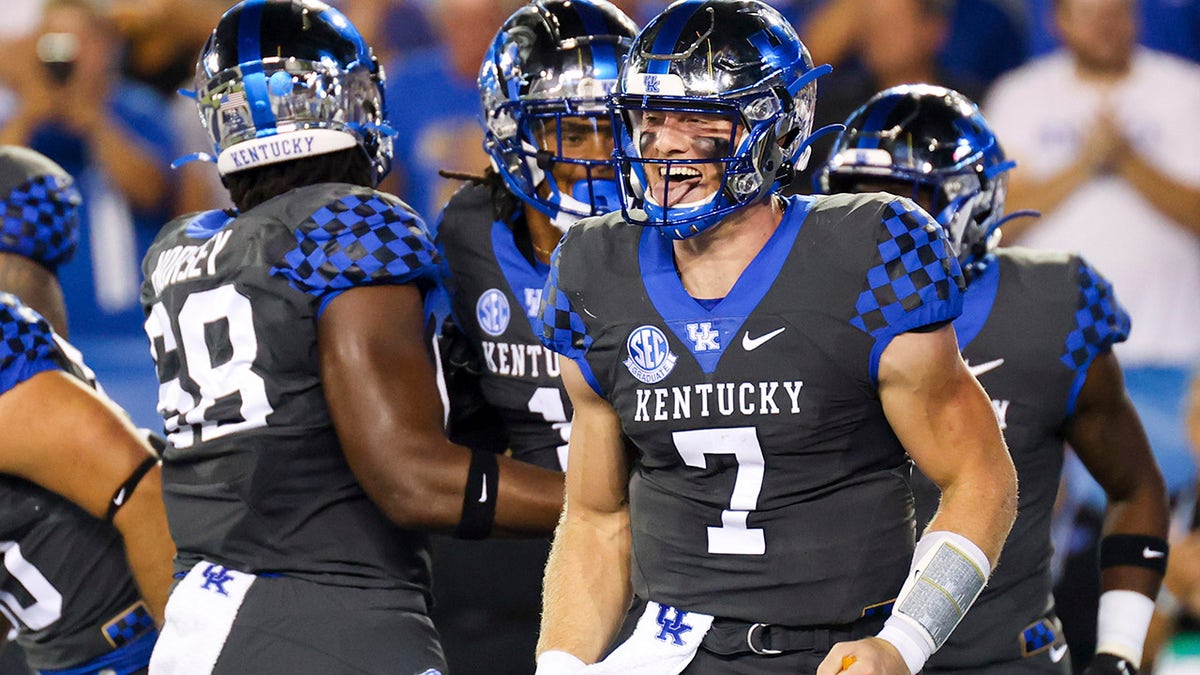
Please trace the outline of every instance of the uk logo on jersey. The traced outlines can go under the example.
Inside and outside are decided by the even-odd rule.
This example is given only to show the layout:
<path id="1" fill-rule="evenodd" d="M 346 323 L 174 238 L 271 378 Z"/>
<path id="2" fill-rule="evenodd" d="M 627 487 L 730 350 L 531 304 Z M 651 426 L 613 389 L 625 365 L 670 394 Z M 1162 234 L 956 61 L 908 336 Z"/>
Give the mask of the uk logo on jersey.
<path id="1" fill-rule="evenodd" d="M 720 350 L 721 346 L 718 340 L 719 336 L 719 330 L 714 330 L 712 322 L 707 321 L 703 322 L 690 322 L 684 325 L 689 339 L 693 344 L 693 351 L 696 352 L 716 351 Z"/>
<path id="2" fill-rule="evenodd" d="M 543 290 L 542 286 L 535 288 L 524 288 L 524 300 L 528 317 L 537 317 L 539 311 Z"/>
<path id="3" fill-rule="evenodd" d="M 499 336 L 503 334 L 508 326 L 511 316 L 510 306 L 507 298 L 503 292 L 495 287 L 484 292 L 479 298 L 476 305 L 476 316 L 481 329 L 486 333 L 492 336 Z"/>
<path id="4" fill-rule="evenodd" d="M 684 622 L 688 612 L 662 604 L 658 610 L 656 621 L 660 628 L 655 638 L 664 642 L 670 642 L 674 645 L 679 646 L 685 645 L 682 635 L 694 628 Z"/>
<path id="5" fill-rule="evenodd" d="M 658 327 L 651 325 L 643 325 L 633 330 L 629 336 L 626 345 L 629 356 L 623 363 L 634 377 L 643 382 L 649 384 L 660 382 L 670 374 L 677 360 L 677 356 L 671 353 L 668 341 L 664 333 Z"/>

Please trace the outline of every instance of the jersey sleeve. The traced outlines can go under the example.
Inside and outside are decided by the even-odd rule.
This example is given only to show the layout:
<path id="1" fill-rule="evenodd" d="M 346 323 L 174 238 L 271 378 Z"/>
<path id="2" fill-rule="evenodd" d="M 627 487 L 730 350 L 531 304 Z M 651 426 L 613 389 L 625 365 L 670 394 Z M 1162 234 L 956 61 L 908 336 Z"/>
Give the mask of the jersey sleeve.
<path id="1" fill-rule="evenodd" d="M 53 271 L 72 257 L 77 245 L 79 223 L 76 209 L 82 203 L 80 193 L 74 184 L 59 176 L 44 175 L 35 177 L 13 189 L 4 202 L 3 220 L 0 224 L 0 251 L 12 252 L 32 259 Z"/>
<path id="2" fill-rule="evenodd" d="M 1130 315 L 1118 301 L 1111 283 L 1081 258 L 1077 258 L 1077 268 L 1074 274 L 1076 283 L 1076 299 L 1073 329 L 1067 334 L 1060 360 L 1076 374 L 1068 402 L 1068 412 L 1073 411 L 1079 393 L 1085 380 L 1088 369 L 1097 356 L 1110 350 L 1114 344 L 1125 341 L 1128 337 L 1131 329 Z"/>
<path id="3" fill-rule="evenodd" d="M 877 230 L 876 253 L 856 302 L 852 325 L 884 342 L 901 333 L 938 323 L 952 320 L 961 314 L 965 284 L 959 263 L 952 253 L 944 229 L 910 199 L 898 198 L 887 203 L 883 208 L 880 226 Z"/>
<path id="4" fill-rule="evenodd" d="M 541 341 L 547 348 L 575 361 L 580 361 L 585 355 L 592 342 L 582 318 L 576 311 L 571 299 L 571 293 L 560 283 L 562 266 L 572 264 L 571 256 L 563 253 L 568 248 L 572 232 L 569 231 L 552 254 L 551 270 L 543 290 L 539 313 L 540 328 L 537 332 Z"/>
<path id="5" fill-rule="evenodd" d="M 272 268 L 270 273 L 286 278 L 291 286 L 305 293 L 321 297 L 362 285 L 407 283 L 417 281 L 431 283 L 436 280 L 440 258 L 420 217 L 397 200 L 374 191 L 365 193 L 353 192 L 328 202 L 294 228 L 296 246 L 286 252 Z"/>
<path id="6" fill-rule="evenodd" d="M 42 317 L 11 294 L 0 294 L 0 331 L 4 340 L 0 347 L 0 394 L 5 393 L 21 383 L 44 371 L 61 369 L 59 349 L 50 326 Z"/>

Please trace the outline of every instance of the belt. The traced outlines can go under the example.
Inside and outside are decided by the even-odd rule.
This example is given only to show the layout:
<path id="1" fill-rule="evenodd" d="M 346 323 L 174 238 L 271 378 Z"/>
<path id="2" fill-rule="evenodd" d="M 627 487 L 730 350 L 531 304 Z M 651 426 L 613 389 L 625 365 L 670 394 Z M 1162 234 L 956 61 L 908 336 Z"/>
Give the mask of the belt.
<path id="1" fill-rule="evenodd" d="M 156 630 L 156 625 L 144 602 L 139 600 L 138 602 L 126 609 L 102 626 L 102 632 L 106 640 L 114 649 L 122 647 L 139 637 L 149 632 Z"/>
<path id="2" fill-rule="evenodd" d="M 875 635 L 882 627 L 886 616 L 875 616 L 861 619 L 848 624 L 796 627 L 762 623 L 755 623 L 719 618 L 714 620 L 712 626 L 702 640 L 702 648 L 719 655 L 730 655 L 748 653 L 766 656 L 798 651 L 827 652 L 835 643 L 861 639 Z"/>

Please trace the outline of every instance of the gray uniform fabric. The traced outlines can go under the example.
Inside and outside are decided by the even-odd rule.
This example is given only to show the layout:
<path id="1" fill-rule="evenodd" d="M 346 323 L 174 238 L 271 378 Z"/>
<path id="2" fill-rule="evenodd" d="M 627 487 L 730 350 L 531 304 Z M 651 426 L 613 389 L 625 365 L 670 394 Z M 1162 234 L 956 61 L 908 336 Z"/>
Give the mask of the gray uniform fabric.
<path id="1" fill-rule="evenodd" d="M 239 215 L 216 211 L 181 217 L 165 226 L 145 258 L 142 298 L 160 381 L 160 404 L 170 445 L 164 455 L 164 495 L 170 527 L 178 549 L 177 571 L 187 570 L 202 559 L 246 573 L 286 576 L 347 590 L 345 596 L 424 613 L 430 588 L 427 535 L 395 526 L 368 498 L 347 464 L 331 420 L 320 377 L 316 324 L 324 304 L 341 292 L 367 284 L 415 283 L 425 289 L 434 283 L 438 259 L 421 220 L 395 197 L 354 185 L 322 184 L 292 190 Z M 294 592 L 259 601 L 249 598 L 241 610 L 282 620 L 313 605 L 310 600 Z M 379 624 L 365 604 L 360 615 L 346 611 L 325 629 L 373 631 Z M 432 641 L 425 630 L 403 639 Z M 352 588 L 375 589 L 377 595 L 352 593 Z M 230 644 L 240 639 L 235 629 Z"/>
<path id="2" fill-rule="evenodd" d="M 437 244 L 450 271 L 447 284 L 452 299 L 455 322 L 469 346 L 470 362 L 451 365 L 478 373 L 480 391 L 487 404 L 498 413 L 509 450 L 515 459 L 555 470 L 562 470 L 558 449 L 565 449 L 572 409 L 559 377 L 558 355 L 542 346 L 533 328 L 549 267 L 536 261 L 518 243 L 514 228 L 524 227 L 521 205 L 503 187 L 472 183 L 459 190 L 448 203 L 437 229 Z M 451 404 L 471 405 L 461 399 Z"/>
<path id="3" fill-rule="evenodd" d="M 987 673 L 1070 673 L 1070 663 L 1062 633 L 1053 612 L 1050 526 L 1064 458 L 1063 430 L 1092 359 L 1126 337 L 1128 319 L 1104 280 L 1075 255 L 1005 247 L 967 290 L 963 314 L 954 322 L 964 357 L 992 400 L 1018 473 L 1020 487 L 1018 516 L 987 587 L 946 643 L 930 660 L 924 673 L 959 672 L 973 667 Z M 922 525 L 931 517 L 939 496 L 936 486 L 915 471 L 914 492 Z"/>
<path id="4" fill-rule="evenodd" d="M 800 627 L 849 624 L 896 597 L 913 551 L 913 510 L 907 482 L 908 461 L 880 408 L 875 379 L 879 352 L 898 333 L 954 319 L 960 311 L 962 278 L 939 227 L 908 200 L 864 195 L 789 199 L 782 224 L 727 297 L 710 310 L 686 294 L 675 271 L 670 242 L 653 230 L 629 226 L 616 214 L 579 223 L 566 236 L 544 295 L 544 342 L 576 360 L 593 386 L 612 403 L 637 453 L 630 484 L 634 591 L 643 598 L 723 618 Z"/>
<path id="5" fill-rule="evenodd" d="M 25 652 L 29 666 L 39 669 L 62 669 L 78 665 L 108 653 L 127 642 L 117 631 L 106 637 L 105 625 L 125 615 L 141 599 L 128 567 L 120 536 L 110 524 L 97 520 L 64 498 L 13 476 L 0 476 L 0 541 L 7 563 L 0 566 L 0 611 L 18 629 L 16 642 Z M 3 325 L 4 340 L 0 340 L 0 396 L 38 372 L 62 370 L 95 387 L 93 375 L 83 364 L 75 362 L 45 321 L 10 295 L 0 293 L 0 321 Z M 18 557 L 28 562 L 29 567 L 18 565 Z"/>

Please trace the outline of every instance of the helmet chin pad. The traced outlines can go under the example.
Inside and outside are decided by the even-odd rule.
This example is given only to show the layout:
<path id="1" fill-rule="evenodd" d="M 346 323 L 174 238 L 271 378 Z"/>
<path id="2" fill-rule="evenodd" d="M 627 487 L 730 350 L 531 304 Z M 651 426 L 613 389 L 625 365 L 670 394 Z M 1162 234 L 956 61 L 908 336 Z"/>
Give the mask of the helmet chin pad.
<path id="1" fill-rule="evenodd" d="M 578 203 L 579 207 L 597 209 L 608 212 L 618 209 L 620 205 L 617 181 L 610 179 L 583 179 L 575 182 L 569 198 Z"/>

